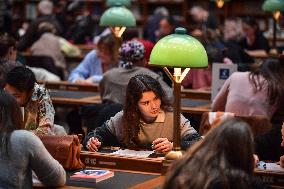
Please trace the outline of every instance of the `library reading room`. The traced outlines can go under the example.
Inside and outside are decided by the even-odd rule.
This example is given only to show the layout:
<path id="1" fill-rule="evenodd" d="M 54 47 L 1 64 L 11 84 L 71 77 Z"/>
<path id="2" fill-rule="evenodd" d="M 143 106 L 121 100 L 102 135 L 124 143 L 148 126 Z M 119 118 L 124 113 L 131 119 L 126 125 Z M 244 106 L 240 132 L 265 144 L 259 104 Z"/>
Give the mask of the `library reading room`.
<path id="1" fill-rule="evenodd" d="M 284 0 L 0 0 L 0 185 L 0 189 L 85 189 L 89 188 L 106 189 L 284 189 Z"/>

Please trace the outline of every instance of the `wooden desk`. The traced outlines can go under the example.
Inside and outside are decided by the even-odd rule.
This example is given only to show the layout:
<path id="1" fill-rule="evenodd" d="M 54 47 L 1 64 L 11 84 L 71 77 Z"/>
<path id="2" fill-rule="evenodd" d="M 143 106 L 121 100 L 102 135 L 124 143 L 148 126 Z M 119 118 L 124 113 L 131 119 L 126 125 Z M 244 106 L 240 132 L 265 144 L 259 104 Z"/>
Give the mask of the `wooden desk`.
<path id="1" fill-rule="evenodd" d="M 92 104 L 97 103 L 101 103 L 101 99 L 99 94 L 97 93 L 90 93 L 66 91 L 52 90 L 50 92 L 52 101 L 54 105 L 64 106 L 68 105 L 69 106 L 79 106 Z M 181 111 L 184 113 L 194 114 L 198 115 L 202 115 L 205 112 L 209 112 L 211 109 L 210 105 L 211 106 L 209 101 L 203 101 L 191 100 L 185 99 L 182 103 Z M 191 104 L 195 104 L 195 105 L 191 106 Z M 196 105 L 194 102 L 197 101 Z M 186 102 L 190 102 L 191 103 L 186 103 Z M 200 103 L 200 105 L 197 104 Z"/>
<path id="2" fill-rule="evenodd" d="M 168 166 L 165 161 L 163 157 L 157 158 L 148 158 L 128 157 L 114 154 L 102 153 L 96 152 L 82 151 L 80 155 L 82 161 L 85 165 L 94 167 L 110 169 L 118 170 L 131 171 L 146 173 L 159 174 L 165 173 Z"/>
<path id="3" fill-rule="evenodd" d="M 202 100 L 206 100 L 210 101 L 211 99 L 211 91 L 200 90 L 188 89 L 182 89 L 181 92 L 181 98 L 193 99 Z"/>
<path id="4" fill-rule="evenodd" d="M 114 177 L 112 177 L 103 181 L 97 183 L 79 182 L 70 181 L 69 178 L 72 173 L 68 171 L 67 176 L 66 185 L 62 187 L 57 187 L 55 188 L 62 189 L 85 189 L 89 188 L 104 189 L 108 188 L 123 189 L 128 188 L 133 189 L 158 188 L 156 187 L 161 188 L 164 182 L 165 176 L 158 174 L 141 173 L 125 171 L 117 170 L 113 170 L 114 172 Z M 34 185 L 33 189 L 34 188 L 50 188 L 37 185 Z"/>
<path id="5" fill-rule="evenodd" d="M 38 83 L 43 85 L 48 89 L 54 89 L 68 91 L 86 92 L 99 92 L 99 86 L 95 84 L 88 84 L 90 85 L 82 84 L 73 83 L 66 81 L 59 81 L 55 82 L 49 81 L 45 82 L 39 81 Z"/>
<path id="6" fill-rule="evenodd" d="M 109 154 L 95 153 L 94 152 L 82 151 L 81 154 L 81 160 L 88 166 L 102 168 L 127 171 L 132 171 L 144 173 L 160 174 L 164 175 L 169 169 L 168 169 L 172 162 L 173 161 L 168 161 L 163 159 L 151 158 L 142 158 L 128 157 Z M 265 170 L 255 169 L 254 174 L 262 180 L 266 184 L 274 188 L 284 188 L 284 172 Z M 162 185 L 164 178 L 162 177 L 157 177 L 161 180 L 158 182 Z M 143 187 L 140 188 L 144 189 Z"/>
<path id="7" fill-rule="evenodd" d="M 98 85 L 93 85 L 75 84 L 64 81 L 62 82 L 48 82 L 42 83 L 46 88 L 50 90 L 51 98 L 54 105 L 65 106 L 79 106 L 92 104 L 97 103 L 101 103 L 101 99 L 99 93 L 99 89 Z M 181 97 L 182 97 L 181 102 L 182 105 L 181 110 L 183 113 L 187 113 L 192 114 L 201 115 L 202 113 L 210 111 L 210 106 L 211 92 L 209 91 L 194 90 L 188 89 L 184 89 L 186 90 L 182 90 Z"/>
<path id="8" fill-rule="evenodd" d="M 273 188 L 280 188 L 284 189 L 284 172 L 280 172 L 268 170 L 264 170 L 256 169 L 254 171 L 255 175 L 261 179 L 264 183 L 272 187 Z"/>

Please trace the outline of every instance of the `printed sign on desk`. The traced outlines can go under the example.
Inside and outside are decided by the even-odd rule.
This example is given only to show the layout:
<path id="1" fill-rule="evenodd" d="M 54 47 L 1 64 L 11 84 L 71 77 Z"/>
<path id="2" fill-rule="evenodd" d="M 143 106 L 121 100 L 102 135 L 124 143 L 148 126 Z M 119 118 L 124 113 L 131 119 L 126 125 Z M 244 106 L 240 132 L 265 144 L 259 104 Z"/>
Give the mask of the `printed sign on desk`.
<path id="1" fill-rule="evenodd" d="M 232 73 L 237 71 L 237 64 L 231 64 L 217 63 L 213 63 L 212 70 L 212 94 L 211 98 L 212 102 L 213 100 L 218 93 L 221 88 L 226 80 L 226 79 L 230 78 L 229 77 Z"/>

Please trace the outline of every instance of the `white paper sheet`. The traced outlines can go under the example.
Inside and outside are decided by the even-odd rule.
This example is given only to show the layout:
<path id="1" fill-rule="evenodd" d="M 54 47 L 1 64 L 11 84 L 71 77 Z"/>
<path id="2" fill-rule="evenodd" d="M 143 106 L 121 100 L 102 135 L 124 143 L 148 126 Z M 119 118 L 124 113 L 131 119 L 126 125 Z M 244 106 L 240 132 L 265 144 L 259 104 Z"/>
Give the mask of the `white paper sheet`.
<path id="1" fill-rule="evenodd" d="M 284 168 L 280 167 L 281 166 L 275 163 L 266 163 L 266 169 L 268 170 L 277 171 L 284 172 Z"/>
<path id="2" fill-rule="evenodd" d="M 149 156 L 151 154 L 155 152 L 153 151 L 138 151 L 126 149 L 124 150 L 119 150 L 115 152 L 114 152 L 110 154 L 115 154 L 120 155 L 134 157 L 139 157 L 143 158 L 144 156 L 144 158 Z"/>
<path id="3" fill-rule="evenodd" d="M 269 163 L 261 161 L 260 161 L 257 166 L 257 169 L 264 170 L 279 172 L 284 172 L 284 168 L 280 167 L 280 165 L 276 163 Z"/>

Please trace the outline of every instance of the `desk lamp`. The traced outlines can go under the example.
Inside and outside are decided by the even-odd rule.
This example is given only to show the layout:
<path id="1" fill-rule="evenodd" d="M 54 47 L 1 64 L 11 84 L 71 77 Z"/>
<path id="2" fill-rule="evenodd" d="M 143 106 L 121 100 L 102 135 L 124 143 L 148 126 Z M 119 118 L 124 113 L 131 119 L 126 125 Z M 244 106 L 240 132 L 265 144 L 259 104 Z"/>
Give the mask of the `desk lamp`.
<path id="1" fill-rule="evenodd" d="M 118 3 L 120 3 L 122 6 L 129 7 L 131 2 L 129 1 L 131 0 L 107 0 L 106 3 L 107 7 L 112 7 L 116 5 Z"/>
<path id="2" fill-rule="evenodd" d="M 222 8 L 225 2 L 231 1 L 229 0 L 210 0 L 216 2 L 216 4 L 218 8 Z"/>
<path id="3" fill-rule="evenodd" d="M 126 27 L 135 26 L 136 26 L 136 21 L 134 16 L 130 10 L 129 10 L 120 4 L 122 3 L 117 2 L 114 7 L 108 8 L 103 14 L 100 19 L 100 23 L 98 24 L 101 26 L 106 26 L 110 27 L 115 36 L 119 38 L 121 37 L 126 28 Z"/>
<path id="4" fill-rule="evenodd" d="M 173 108 L 174 118 L 173 125 L 174 129 L 173 138 L 173 151 L 169 152 L 166 156 L 167 159 L 175 159 L 181 156 L 180 139 L 180 117 L 181 99 L 180 95 L 181 87 L 181 83 L 184 78 L 190 69 L 191 68 L 204 68 L 208 66 L 208 61 L 207 54 L 202 44 L 196 39 L 186 34 L 186 29 L 180 27 L 175 29 L 175 33 L 167 36 L 158 41 L 151 52 L 149 65 L 155 66 L 164 67 L 164 70 L 172 81 L 174 86 L 174 103 Z M 174 68 L 173 76 L 167 67 Z M 183 72 L 182 73 L 182 68 L 185 68 Z"/>
<path id="5" fill-rule="evenodd" d="M 284 11 L 284 1 L 282 0 L 267 0 L 263 3 L 262 8 L 265 11 L 273 12 L 273 48 L 276 49 L 276 24 L 280 16 L 280 11 Z"/>

